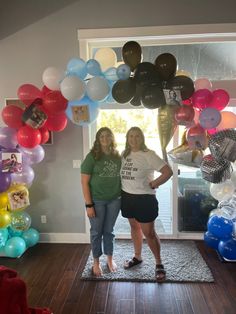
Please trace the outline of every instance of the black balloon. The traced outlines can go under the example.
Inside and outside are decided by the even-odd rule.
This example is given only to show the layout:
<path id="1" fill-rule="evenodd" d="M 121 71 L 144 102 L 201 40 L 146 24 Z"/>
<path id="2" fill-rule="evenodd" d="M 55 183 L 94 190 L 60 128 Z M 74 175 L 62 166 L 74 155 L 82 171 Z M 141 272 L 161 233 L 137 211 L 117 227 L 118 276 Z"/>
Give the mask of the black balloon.
<path id="1" fill-rule="evenodd" d="M 141 99 L 140 96 L 136 95 L 130 100 L 130 104 L 133 106 L 137 107 L 142 105 Z"/>
<path id="2" fill-rule="evenodd" d="M 113 86 L 112 91 L 112 95 L 114 99 L 115 100 L 119 103 L 126 103 L 130 101 L 134 96 L 135 95 L 136 85 L 133 79 L 131 78 L 130 78 L 126 80 L 118 80 Z"/>
<path id="3" fill-rule="evenodd" d="M 145 107 L 149 109 L 154 109 L 166 104 L 164 95 L 163 91 L 159 87 L 154 85 L 150 85 L 145 89 L 144 90 L 142 94 L 142 102 L 144 106 Z"/>
<path id="4" fill-rule="evenodd" d="M 157 57 L 155 61 L 155 65 L 157 69 L 159 75 L 162 80 L 166 81 L 174 77 L 177 67 L 177 62 L 176 57 L 169 53 L 163 53 Z"/>
<path id="5" fill-rule="evenodd" d="M 190 78 L 186 76 L 177 76 L 168 82 L 167 87 L 169 89 L 175 90 L 179 90 L 181 94 L 182 99 L 185 100 L 189 98 L 193 95 L 194 91 L 194 84 L 191 78 Z"/>
<path id="6" fill-rule="evenodd" d="M 125 44 L 122 48 L 122 55 L 124 63 L 126 64 L 130 67 L 131 71 L 135 71 L 134 70 L 141 61 L 142 57 L 142 51 L 141 46 L 136 42 L 134 41 L 130 41 L 126 43 Z"/>
<path id="7" fill-rule="evenodd" d="M 153 84 L 154 85 L 161 85 L 161 81 L 157 72 L 155 65 L 149 62 L 141 62 L 143 63 L 139 63 L 136 69 L 134 74 L 134 78 L 137 84 L 138 84 L 141 86 L 145 86 Z"/>

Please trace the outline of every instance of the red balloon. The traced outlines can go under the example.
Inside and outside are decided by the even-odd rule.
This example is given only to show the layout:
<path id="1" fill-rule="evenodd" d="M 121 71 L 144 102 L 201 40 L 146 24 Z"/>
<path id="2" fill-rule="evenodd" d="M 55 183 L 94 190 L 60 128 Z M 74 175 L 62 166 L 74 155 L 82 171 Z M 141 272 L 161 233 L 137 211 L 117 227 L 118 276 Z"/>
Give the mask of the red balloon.
<path id="1" fill-rule="evenodd" d="M 67 125 L 67 117 L 65 113 L 60 113 L 62 114 L 50 115 L 48 118 L 44 126 L 46 128 L 51 131 L 60 131 L 64 130 Z"/>
<path id="2" fill-rule="evenodd" d="M 219 110 L 219 111 L 223 109 L 228 105 L 230 98 L 229 94 L 224 90 L 222 89 L 217 89 L 212 92 L 213 96 L 213 98 L 209 105 L 209 107 Z"/>
<path id="3" fill-rule="evenodd" d="M 41 90 L 42 98 L 43 98 L 52 91 L 53 90 L 51 90 L 46 86 L 44 85 Z"/>
<path id="4" fill-rule="evenodd" d="M 20 128 L 17 133 L 17 139 L 19 144 L 24 147 L 29 148 L 33 148 L 40 144 L 41 142 L 41 134 L 39 130 L 38 129 L 34 129 L 28 126 L 24 126 Z"/>
<path id="5" fill-rule="evenodd" d="M 68 100 L 63 97 L 60 91 L 55 90 L 47 94 L 44 99 L 43 105 L 49 112 L 53 114 L 57 114 L 62 112 L 66 110 L 68 104 Z"/>
<path id="6" fill-rule="evenodd" d="M 17 94 L 19 99 L 27 106 L 31 105 L 35 99 L 40 99 L 42 98 L 42 94 L 40 90 L 35 86 L 31 84 L 22 84 L 18 89 Z"/>
<path id="7" fill-rule="evenodd" d="M 2 114 L 2 118 L 6 125 L 11 128 L 15 128 L 17 129 L 24 125 L 24 124 L 22 121 L 22 115 L 24 111 L 24 110 L 14 105 L 9 105 L 5 107 L 4 107 L 1 114 Z"/>
<path id="8" fill-rule="evenodd" d="M 195 113 L 193 107 L 187 105 L 183 105 L 178 108 L 175 114 L 175 119 L 179 125 L 186 125 L 193 120 Z"/>
<path id="9" fill-rule="evenodd" d="M 41 134 L 41 143 L 39 144 L 45 144 L 49 139 L 50 135 L 48 129 L 44 127 L 40 128 L 39 130 Z"/>

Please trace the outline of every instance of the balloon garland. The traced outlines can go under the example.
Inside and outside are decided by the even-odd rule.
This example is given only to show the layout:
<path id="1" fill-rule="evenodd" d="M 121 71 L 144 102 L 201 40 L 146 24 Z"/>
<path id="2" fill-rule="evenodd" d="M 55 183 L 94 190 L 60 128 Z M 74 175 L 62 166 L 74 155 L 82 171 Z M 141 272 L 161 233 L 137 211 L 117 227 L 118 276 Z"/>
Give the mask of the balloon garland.
<path id="1" fill-rule="evenodd" d="M 111 48 L 102 48 L 97 50 L 93 59 L 86 61 L 80 58 L 72 58 L 67 64 L 65 71 L 52 67 L 45 69 L 42 75 L 43 87 L 40 89 L 32 84 L 23 84 L 18 89 L 17 94 L 23 105 L 23 109 L 11 104 L 3 108 L 1 115 L 6 126 L 0 129 L 1 168 L 0 177 L 0 249 L 2 254 L 11 257 L 17 257 L 23 254 L 26 248 L 36 244 L 39 239 L 39 232 L 31 227 L 31 217 L 24 211 L 29 205 L 29 189 L 34 179 L 33 165 L 42 161 L 45 154 L 42 144 L 47 143 L 49 136 L 49 131 L 60 132 L 64 130 L 69 119 L 75 124 L 81 126 L 87 125 L 96 120 L 99 110 L 99 105 L 104 102 L 124 104 L 129 102 L 134 107 L 143 106 L 151 110 L 158 108 L 158 114 L 157 118 L 160 143 L 165 161 L 169 157 L 173 162 L 200 168 L 203 178 L 210 183 L 210 191 L 213 197 L 219 201 L 219 207 L 213 211 L 208 223 L 208 230 L 205 234 L 205 240 L 207 244 L 219 250 L 224 258 L 236 259 L 235 223 L 236 219 L 236 206 L 234 193 L 236 184 L 235 174 L 231 165 L 236 159 L 236 130 L 236 115 L 229 111 L 222 111 L 229 103 L 229 94 L 223 89 L 212 90 L 212 83 L 206 78 L 198 78 L 194 83 L 185 70 L 177 70 L 177 60 L 171 53 L 164 53 L 158 56 L 154 63 L 142 61 L 142 48 L 136 41 L 128 41 L 122 48 L 123 63 L 118 65 L 116 54 Z M 182 125 L 186 128 L 181 145 L 167 153 L 166 149 L 178 125 Z M 210 154 L 205 154 L 206 147 L 210 149 Z"/>

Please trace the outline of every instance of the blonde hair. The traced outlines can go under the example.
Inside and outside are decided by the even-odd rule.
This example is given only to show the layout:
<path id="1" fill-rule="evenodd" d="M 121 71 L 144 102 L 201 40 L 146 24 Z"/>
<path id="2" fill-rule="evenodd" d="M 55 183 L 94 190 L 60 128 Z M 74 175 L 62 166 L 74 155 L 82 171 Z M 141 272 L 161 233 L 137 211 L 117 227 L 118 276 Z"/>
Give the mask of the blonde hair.
<path id="1" fill-rule="evenodd" d="M 140 150 L 145 152 L 149 150 L 148 149 L 145 143 L 145 139 L 143 131 L 138 127 L 134 126 L 135 127 L 131 127 L 128 131 L 126 135 L 126 140 L 125 149 L 123 155 L 124 159 L 125 158 L 130 154 L 131 150 L 131 149 L 128 142 L 128 138 L 131 131 L 135 131 L 139 133 L 141 135 L 142 141 L 141 145 L 140 146 Z"/>

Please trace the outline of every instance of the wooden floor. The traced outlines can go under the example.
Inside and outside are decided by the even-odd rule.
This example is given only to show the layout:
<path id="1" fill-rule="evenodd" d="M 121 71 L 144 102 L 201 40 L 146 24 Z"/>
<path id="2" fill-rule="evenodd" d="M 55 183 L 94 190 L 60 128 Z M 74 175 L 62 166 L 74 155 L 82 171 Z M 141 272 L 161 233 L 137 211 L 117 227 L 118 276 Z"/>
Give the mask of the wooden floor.
<path id="1" fill-rule="evenodd" d="M 215 252 L 211 248 L 206 248 L 203 242 L 198 240 L 197 244 L 204 258 L 211 269 L 215 278 L 215 283 L 166 283 L 160 284 L 152 283 L 81 281 L 80 277 L 88 256 L 90 249 L 89 245 L 83 244 L 39 244 L 28 250 L 20 259 L 0 258 L 0 264 L 15 269 L 27 285 L 29 305 L 33 307 L 49 307 L 56 314 L 96 314 L 131 314 L 141 314 L 190 313 L 205 314 L 209 313 L 218 314 L 236 314 L 236 263 L 224 263 L 220 262 Z"/>

